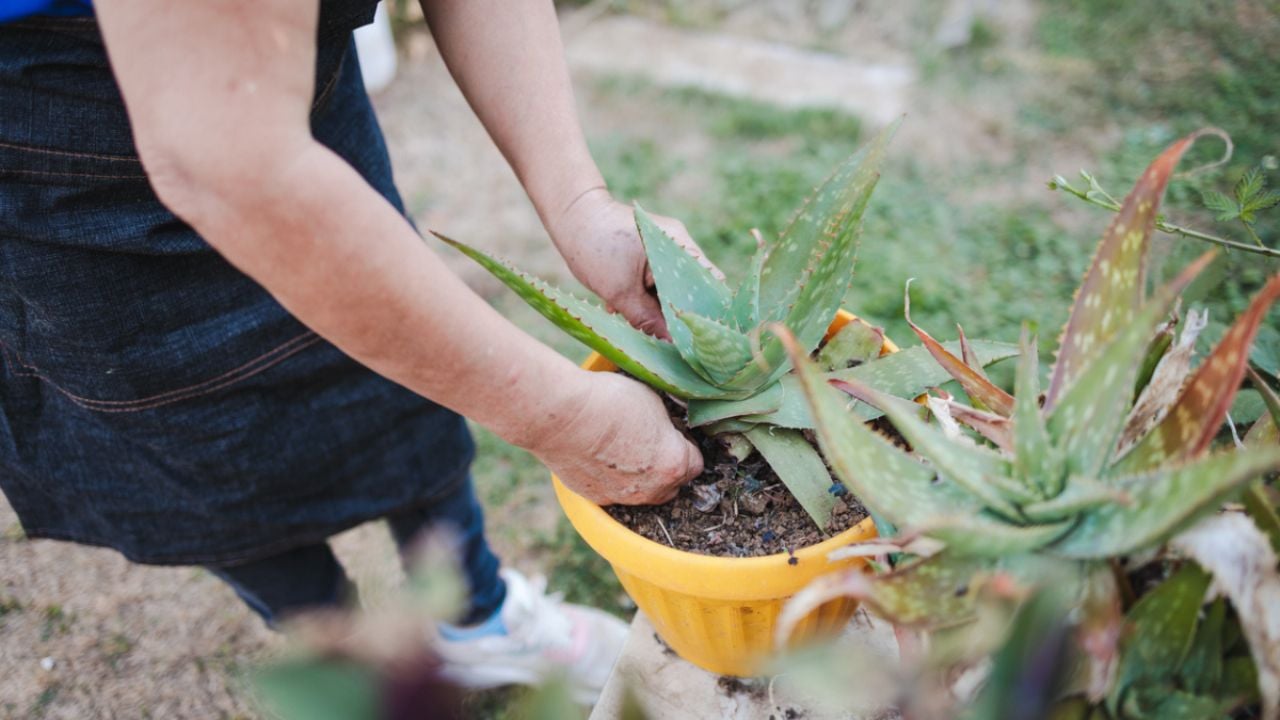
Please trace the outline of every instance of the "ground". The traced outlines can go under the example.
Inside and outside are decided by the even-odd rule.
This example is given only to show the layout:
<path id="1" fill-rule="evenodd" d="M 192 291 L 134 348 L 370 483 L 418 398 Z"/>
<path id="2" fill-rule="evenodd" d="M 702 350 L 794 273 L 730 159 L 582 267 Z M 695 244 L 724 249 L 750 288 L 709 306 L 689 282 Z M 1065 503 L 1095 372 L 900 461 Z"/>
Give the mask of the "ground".
<path id="1" fill-rule="evenodd" d="M 1245 169 L 1275 157 L 1280 114 L 1273 90 L 1280 65 L 1280 12 L 1260 0 L 1177 1 L 1158 16 L 1101 2 L 1040 3 L 932 2 L 636 2 L 596 2 L 565 10 L 566 41 L 588 135 L 615 194 L 680 218 L 731 278 L 742 266 L 751 226 L 775 234 L 808 189 L 898 102 L 908 114 L 866 223 L 860 268 L 847 304 L 902 339 L 909 335 L 901 316 L 902 284 L 912 276 L 915 319 L 941 335 L 958 319 L 971 334 L 1012 340 L 1025 320 L 1035 320 L 1048 347 L 1106 214 L 1046 190 L 1045 179 L 1089 167 L 1112 192 L 1120 192 L 1159 146 L 1204 122 L 1218 123 L 1237 137 L 1238 157 L 1225 171 L 1173 187 L 1171 212 L 1179 221 L 1208 222 L 1195 208 L 1200 187 L 1224 188 Z M 0 501 L 0 718 L 258 718 L 245 682 L 248 670 L 270 658 L 281 644 L 222 584 L 202 570 L 133 567 L 111 552 L 25 538 L 11 511 Z M 561 283 L 569 280 L 516 181 L 471 115 L 421 27 L 401 27 L 401 73 L 376 100 L 405 200 L 420 228 L 435 228 L 511 258 L 525 268 Z M 625 614 L 631 610 L 604 566 L 565 526 L 543 472 L 529 456 L 478 430 L 477 484 L 490 513 L 492 542 L 508 562 L 547 573 L 570 597 Z M 829 98 L 835 81 L 770 92 L 768 81 L 741 86 L 737 47 L 743 55 L 809 67 L 880 68 L 908 84 L 880 84 L 879 104 Z M 400 575 L 386 530 L 374 523 L 343 535 L 335 543 L 370 604 L 394 589 Z M 585 354 L 457 254 L 442 251 L 470 284 L 522 326 L 575 359 Z M 1236 252 L 1223 267 L 1226 282 L 1204 297 L 1222 316 L 1273 266 Z M 516 693 L 491 693 L 468 700 L 475 717 L 507 717 Z M 1202 249 L 1192 241 L 1163 239 L 1157 247 L 1167 266 Z M 698 56 L 694 68 L 643 62 L 664 53 Z"/>

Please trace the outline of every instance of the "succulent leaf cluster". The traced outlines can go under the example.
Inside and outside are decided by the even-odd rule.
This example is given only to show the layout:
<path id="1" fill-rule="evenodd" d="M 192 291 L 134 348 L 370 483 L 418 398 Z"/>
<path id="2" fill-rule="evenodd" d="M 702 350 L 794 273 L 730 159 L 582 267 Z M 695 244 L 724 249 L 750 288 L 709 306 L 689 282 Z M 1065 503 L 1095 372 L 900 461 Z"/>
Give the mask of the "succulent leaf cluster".
<path id="1" fill-rule="evenodd" d="M 861 223 L 896 125 L 889 127 L 847 160 L 806 200 L 777 242 L 768 246 L 760 240 L 747 277 L 734 289 L 663 230 L 643 209 L 636 207 L 635 216 L 671 339 L 669 343 L 647 335 L 592 302 L 574 297 L 456 240 L 436 235 L 489 270 L 545 317 L 632 376 L 687 403 L 690 426 L 715 434 L 731 433 L 752 443 L 821 528 L 826 526 L 836 500 L 825 464 L 801 432 L 814 424 L 780 338 L 764 329 L 778 322 L 790 329 L 796 344 L 806 356 L 821 345 L 852 281 Z M 832 379 L 851 379 L 896 396 L 912 397 L 946 380 L 946 375 L 921 347 L 880 356 L 884 333 L 859 320 L 846 324 L 820 351 L 820 359 Z M 1010 345 L 978 341 L 971 350 L 978 366 L 1011 356 L 1017 351 Z M 879 416 L 879 411 L 863 409 L 864 419 Z"/>
<path id="2" fill-rule="evenodd" d="M 1074 564 L 1085 574 L 1093 563 L 1154 547 L 1213 511 L 1263 473 L 1280 468 L 1280 448 L 1272 445 L 1208 453 L 1247 369 L 1248 350 L 1270 306 L 1280 294 L 1280 275 L 1271 279 L 1193 372 L 1189 358 L 1192 342 L 1171 343 L 1169 319 L 1181 293 L 1213 258 L 1208 253 L 1147 298 L 1145 277 L 1149 240 L 1163 193 L 1175 165 L 1198 135 L 1189 136 L 1169 147 L 1146 170 L 1104 235 L 1074 301 L 1047 388 L 1042 395 L 1036 342 L 1024 331 L 1013 394 L 993 384 L 963 350 L 958 355 L 913 325 L 928 351 L 966 391 L 970 404 L 939 391 L 924 406 L 889 395 L 856 379 L 824 377 L 801 345 L 785 340 L 814 419 L 820 444 L 837 475 L 873 511 L 904 531 L 903 542 L 922 535 L 933 544 L 919 559 L 866 588 L 862 595 L 889 617 L 923 625 L 948 625 L 972 612 L 972 603 L 958 602 L 945 588 L 965 587 L 974 574 L 1012 567 L 1028 556 Z M 862 424 L 846 408 L 849 395 L 884 412 L 912 449 L 908 452 Z M 1184 331 L 1193 339 L 1203 319 L 1192 317 Z M 960 429 L 964 424 L 986 440 L 981 443 Z"/>

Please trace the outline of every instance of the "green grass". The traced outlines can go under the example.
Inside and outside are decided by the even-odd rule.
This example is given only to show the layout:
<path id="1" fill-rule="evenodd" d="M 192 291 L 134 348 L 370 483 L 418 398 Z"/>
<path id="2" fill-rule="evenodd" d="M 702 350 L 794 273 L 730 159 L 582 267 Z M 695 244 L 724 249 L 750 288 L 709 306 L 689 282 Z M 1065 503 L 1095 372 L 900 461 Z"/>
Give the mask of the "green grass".
<path id="1" fill-rule="evenodd" d="M 547 552 L 550 565 L 549 586 L 558 592 L 562 592 L 567 601 L 598 608 L 612 613 L 629 621 L 634 608 L 607 562 L 584 542 L 567 520 L 562 518 L 553 535 L 542 540 L 539 548 Z"/>
<path id="2" fill-rule="evenodd" d="M 906 147 L 895 147 L 864 224 L 858 271 L 846 304 L 851 309 L 887 326 L 891 335 L 904 342 L 910 334 L 902 317 L 902 292 L 907 279 L 914 277 L 913 304 L 917 320 L 944 332 L 958 319 L 975 335 L 1014 339 L 1023 320 L 1041 318 L 1045 307 L 1062 307 L 1041 320 L 1056 325 L 1065 320 L 1065 308 L 1096 238 L 1072 238 L 1055 225 L 1046 207 L 1022 203 L 961 205 L 947 200 L 952 191 L 1000 171 L 976 166 L 957 176 L 945 177 L 919 167 Z M 693 236 L 734 281 L 739 277 L 754 246 L 747 231 L 754 226 L 771 238 L 783 230 L 799 204 L 839 161 L 858 148 L 861 134 L 858 122 L 829 111 L 789 111 L 693 91 L 664 92 L 614 80 L 599 88 L 608 101 L 641 102 L 674 121 L 697 124 L 709 147 L 697 164 L 663 153 L 655 137 L 611 138 L 594 146 L 607 179 L 619 194 L 683 219 Z M 669 191 L 671 181 L 679 172 L 695 176 L 690 184 L 704 189 L 695 196 Z M 1099 234 L 1106 219 L 1098 218 Z"/>

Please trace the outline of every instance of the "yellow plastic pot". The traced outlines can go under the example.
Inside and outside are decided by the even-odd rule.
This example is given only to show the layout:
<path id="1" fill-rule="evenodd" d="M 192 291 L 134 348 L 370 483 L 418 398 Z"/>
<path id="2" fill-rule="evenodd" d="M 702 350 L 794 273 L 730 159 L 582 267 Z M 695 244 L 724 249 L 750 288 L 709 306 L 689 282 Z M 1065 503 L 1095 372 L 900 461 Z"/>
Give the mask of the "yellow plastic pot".
<path id="1" fill-rule="evenodd" d="M 750 558 L 716 557 L 677 550 L 646 539 L 613 519 L 601 507 L 569 490 L 553 475 L 552 480 L 560 503 L 572 525 L 587 543 L 610 563 L 624 588 L 653 624 L 662 639 L 685 660 L 714 673 L 744 677 L 756 675 L 773 650 L 777 618 L 785 601 L 814 579 L 826 573 L 865 566 L 863 559 L 853 558 L 832 562 L 826 557 L 829 552 L 850 543 L 877 536 L 871 518 L 821 543 L 798 550 L 793 555 L 781 554 Z M 840 598 L 818 607 L 797 626 L 790 643 L 839 631 L 848 623 L 858 603 Z M 614 371 L 616 367 L 594 352 L 582 366 L 591 371 Z M 856 317 L 842 310 L 827 331 L 829 336 Z M 886 338 L 882 354 L 895 352 L 898 348 Z"/>

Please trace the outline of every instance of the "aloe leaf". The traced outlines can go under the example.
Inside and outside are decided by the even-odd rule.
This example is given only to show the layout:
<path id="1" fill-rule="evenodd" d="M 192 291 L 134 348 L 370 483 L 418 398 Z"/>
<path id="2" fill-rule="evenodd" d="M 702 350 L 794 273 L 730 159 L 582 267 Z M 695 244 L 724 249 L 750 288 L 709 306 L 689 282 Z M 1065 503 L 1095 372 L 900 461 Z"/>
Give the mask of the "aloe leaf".
<path id="1" fill-rule="evenodd" d="M 827 468 L 819 454 L 799 431 L 776 428 L 758 427 L 745 432 L 746 437 L 756 448 L 814 521 L 819 529 L 825 531 L 829 525 L 836 498 L 830 491 L 833 483 Z"/>
<path id="2" fill-rule="evenodd" d="M 1051 498 L 1024 505 L 1021 509 L 1027 518 L 1037 522 L 1046 522 L 1060 520 L 1075 516 L 1083 512 L 1114 503 L 1123 505 L 1132 501 L 1126 492 L 1099 481 L 1077 476 L 1070 479 L 1059 493 Z"/>
<path id="3" fill-rule="evenodd" d="M 1037 550 L 1060 538 L 1072 529 L 1075 522 L 1071 520 L 1029 525 L 1016 525 L 985 514 L 957 514 L 938 519 L 922 525 L 909 528 L 946 543 L 948 550 L 959 555 L 996 558 Z"/>
<path id="4" fill-rule="evenodd" d="M 1250 447 L 1280 444 L 1280 397 L 1265 378 L 1249 367 L 1249 375 L 1255 388 L 1263 399 L 1268 412 L 1251 426 L 1244 439 L 1244 444 Z"/>
<path id="5" fill-rule="evenodd" d="M 861 320 L 853 320 L 845 325 L 823 345 L 816 358 L 820 367 L 825 371 L 845 370 L 873 360 L 877 358 L 884 343 L 884 332 L 882 328 L 874 327 Z"/>
<path id="6" fill-rule="evenodd" d="M 1203 255 L 1162 288 L 1136 315 L 1132 315 L 1124 326 L 1078 375 L 1048 416 L 1048 428 L 1055 445 L 1063 452 L 1068 472 L 1097 478 L 1108 461 L 1123 426 L 1140 357 L 1161 318 L 1166 315 L 1178 295 L 1213 258 L 1212 252 Z"/>
<path id="7" fill-rule="evenodd" d="M 945 551 L 931 557 L 918 560 L 887 574 L 873 576 L 861 571 L 828 574 L 818 577 L 788 600 L 779 614 L 775 641 L 781 645 L 787 642 L 797 624 L 820 606 L 839 598 L 851 598 L 866 604 L 878 615 L 900 626 L 934 630 L 957 626 L 973 620 L 979 593 L 974 586 L 984 582 L 997 571 L 994 563 L 984 559 L 955 557 Z"/>
<path id="8" fill-rule="evenodd" d="M 995 718 L 1042 718 L 1061 720 L 1058 714 L 1062 680 L 1073 661 L 1068 595 L 1060 586 L 1043 587 L 1018 607 L 1002 644 L 992 656 L 990 675 L 965 714 L 958 716 L 967 720 L 989 720 Z"/>
<path id="9" fill-rule="evenodd" d="M 825 257 L 839 256 L 846 259 L 834 265 L 845 265 L 840 278 L 823 278 L 824 284 L 830 284 L 830 292 L 821 293 L 827 297 L 839 289 L 838 303 L 851 276 L 852 246 L 856 247 L 855 235 L 864 210 L 877 181 L 887 146 L 900 123 L 895 122 L 878 134 L 873 140 L 850 157 L 805 201 L 764 262 L 760 273 L 759 304 L 761 321 L 767 323 L 788 320 L 787 325 L 800 336 L 801 345 L 810 351 L 817 343 L 807 343 L 809 334 L 792 324 L 792 310 L 806 290 L 816 284 L 815 274 Z M 834 305 L 822 322 L 828 321 L 835 311 Z"/>
<path id="10" fill-rule="evenodd" d="M 1129 494 L 1133 501 L 1127 505 L 1108 505 L 1085 513 L 1076 529 L 1067 537 L 1052 548 L 1052 553 L 1071 558 L 1105 558 L 1139 550 L 1159 542 L 1199 518 L 1217 509 L 1221 503 L 1246 484 L 1264 473 L 1280 468 L 1280 448 L 1269 447 L 1219 453 L 1178 468 L 1161 468 L 1120 481 L 1114 485 Z"/>
<path id="11" fill-rule="evenodd" d="M 863 591 L 853 595 L 869 606 L 878 615 L 898 625 L 933 630 L 956 626 L 973 619 L 977 600 L 980 594 L 976 586 L 998 571 L 990 559 L 958 556 L 945 551 L 937 555 L 914 562 L 889 574 L 866 577 Z"/>
<path id="12" fill-rule="evenodd" d="M 954 419 L 976 431 L 1007 455 L 1014 456 L 1014 422 L 1008 418 L 967 406 L 949 399 L 940 400 Z"/>
<path id="13" fill-rule="evenodd" d="M 434 232 L 437 237 L 477 262 L 519 295 L 525 302 L 567 333 L 608 359 L 621 369 L 654 388 L 685 398 L 718 398 L 733 397 L 733 393 L 710 384 L 693 371 L 671 344 L 660 341 L 632 327 L 621 317 L 610 313 L 591 303 L 560 291 L 472 247 Z"/>
<path id="14" fill-rule="evenodd" d="M 1258 674 L 1256 666 L 1251 657 L 1234 655 L 1224 659 L 1222 685 L 1219 692 L 1220 696 L 1239 698 L 1241 703 L 1249 704 L 1258 702 L 1260 698 L 1258 684 Z"/>
<path id="15" fill-rule="evenodd" d="M 863 504 L 898 526 L 919 525 L 933 518 L 958 512 L 976 512 L 982 508 L 972 496 L 957 486 L 938 477 L 878 433 L 866 427 L 858 417 L 848 412 L 842 394 L 830 386 L 785 328 L 775 325 L 774 330 L 782 340 L 796 369 L 796 376 L 811 408 L 816 433 L 824 456 L 836 474 Z"/>
<path id="16" fill-rule="evenodd" d="M 760 323 L 759 303 L 760 295 L 760 280 L 768 251 L 763 238 L 758 230 L 752 229 L 752 234 L 756 243 L 756 250 L 752 257 L 749 272 L 735 292 L 731 302 L 731 314 L 739 330 L 745 333 L 755 329 Z"/>
<path id="17" fill-rule="evenodd" d="M 1082 651 L 1083 670 L 1086 696 L 1094 703 L 1104 699 L 1113 682 L 1124 620 L 1122 596 L 1115 572 L 1107 564 L 1091 563 L 1087 565 L 1087 573 L 1080 600 L 1080 619 L 1077 635 L 1077 642 Z"/>
<path id="18" fill-rule="evenodd" d="M 1043 497 L 1051 497 L 1060 493 L 1065 473 L 1061 456 L 1051 442 L 1040 407 L 1039 360 L 1036 341 L 1024 326 L 1020 340 L 1021 349 L 1015 380 L 1015 402 L 1013 412 L 1014 475 L 1027 486 L 1037 488 Z"/>
<path id="19" fill-rule="evenodd" d="M 775 382 L 750 397 L 732 400 L 688 400 L 688 420 L 690 427 L 703 427 L 729 419 L 775 412 L 781 407 L 784 395 L 784 391 L 780 382 Z"/>
<path id="20" fill-rule="evenodd" d="M 943 367 L 965 390 L 973 399 L 997 414 L 1007 418 L 1012 413 L 1014 402 L 1013 397 L 992 383 L 981 373 L 953 354 L 929 334 L 911 320 L 910 307 L 909 280 L 904 295 L 904 311 L 905 319 L 937 363 Z"/>
<path id="21" fill-rule="evenodd" d="M 857 381 L 888 394 L 904 397 L 914 397 L 930 387 L 937 387 L 952 378 L 934 361 L 926 348 L 916 345 L 849 369 L 835 371 L 827 374 L 828 378 Z M 1019 350 L 1015 345 L 1001 342 L 978 340 L 971 343 L 982 366 L 990 365 L 1017 355 Z M 958 347 L 957 342 L 942 343 L 944 349 Z"/>
<path id="22" fill-rule="evenodd" d="M 1133 686 L 1145 682 L 1171 682 L 1175 671 L 1184 660 L 1192 645 L 1200 611 L 1210 580 L 1209 575 L 1193 564 L 1188 563 L 1137 602 L 1126 616 L 1126 637 L 1121 644 L 1121 653 L 1115 690 L 1108 703 L 1113 709 Z"/>
<path id="23" fill-rule="evenodd" d="M 1262 375 L 1249 366 L 1247 372 L 1251 382 L 1262 398 L 1267 409 L 1270 419 L 1274 422 L 1280 422 L 1280 396 Z"/>
<path id="24" fill-rule="evenodd" d="M 716 320 L 727 320 L 732 296 L 727 286 L 684 248 L 659 227 L 649 214 L 636 204 L 634 215 L 654 279 L 660 304 L 673 343 L 687 361 L 696 367 L 698 361 L 694 352 L 692 338 L 685 324 L 678 321 L 679 312 L 688 312 Z"/>
<path id="25" fill-rule="evenodd" d="M 340 658 L 302 658 L 283 660 L 254 674 L 251 681 L 264 711 L 271 717 L 292 720 L 338 720 L 377 717 L 383 713 L 385 685 L 377 670 L 369 665 Z M 424 683 L 424 690 L 431 693 L 432 687 Z"/>
<path id="26" fill-rule="evenodd" d="M 712 423 L 704 427 L 704 432 L 709 435 L 716 436 L 728 433 L 735 433 L 742 434 L 756 426 L 756 423 L 750 423 L 744 422 L 734 419 L 727 419 Z"/>
<path id="27" fill-rule="evenodd" d="M 765 323 L 781 320 L 789 328 L 807 353 L 818 346 L 845 296 L 853 276 L 862 217 L 877 181 L 887 145 L 897 127 L 895 122 L 846 162 L 807 200 L 764 262 L 760 280 L 759 315 Z M 727 382 L 727 388 L 749 389 L 776 379 L 786 370 L 785 354 L 776 336 L 761 337 L 760 351 L 742 375 Z"/>
<path id="28" fill-rule="evenodd" d="M 1280 274 L 1272 278 L 1254 298 L 1248 308 L 1233 324 L 1218 345 L 1202 363 L 1183 390 L 1177 401 L 1157 426 L 1116 464 L 1119 472 L 1140 471 L 1169 461 L 1196 456 L 1206 449 L 1221 426 L 1231 406 L 1247 368 L 1249 349 L 1270 307 L 1280 295 Z"/>
<path id="29" fill-rule="evenodd" d="M 1245 445 L 1251 447 L 1263 445 L 1280 443 L 1280 432 L 1277 428 L 1277 424 L 1269 414 L 1262 417 L 1251 426 L 1244 439 Z"/>
<path id="30" fill-rule="evenodd" d="M 1245 511 L 1258 527 L 1267 534 L 1274 550 L 1280 555 L 1280 518 L 1268 494 L 1264 481 L 1257 481 L 1248 488 L 1242 498 Z"/>
<path id="31" fill-rule="evenodd" d="M 1137 688 L 1127 696 L 1122 711 L 1122 718 L 1148 718 L 1155 720 L 1200 720 L 1229 717 L 1229 711 L 1234 704 L 1234 700 L 1225 700 L 1215 697 L 1198 695 L 1165 686 Z"/>
<path id="32" fill-rule="evenodd" d="M 832 380 L 833 387 L 880 408 L 911 446 L 914 452 L 923 457 L 940 473 L 971 493 L 988 507 L 1012 521 L 1021 517 L 1018 510 L 996 479 L 1008 479 L 1011 470 L 1009 462 L 998 455 L 971 444 L 967 445 L 949 437 L 943 432 L 920 418 L 921 407 L 914 402 L 886 395 L 860 383 L 838 380 Z"/>
<path id="33" fill-rule="evenodd" d="M 752 360 L 738 373 L 723 384 L 727 389 L 750 392 L 767 385 L 778 379 L 781 374 L 787 370 L 786 354 L 776 337 L 754 331 L 751 338 L 758 341 L 758 347 L 753 347 Z"/>
<path id="34" fill-rule="evenodd" d="M 1134 393 L 1135 398 L 1139 397 L 1152 378 L 1157 367 L 1171 347 L 1176 336 L 1176 328 L 1178 324 L 1177 311 L 1174 315 L 1163 325 L 1149 344 L 1135 384 Z"/>
<path id="35" fill-rule="evenodd" d="M 732 377 L 752 360 L 750 340 L 740 332 L 721 323 L 689 311 L 677 311 L 676 315 L 692 334 L 692 355 L 712 382 L 720 384 Z"/>
<path id="36" fill-rule="evenodd" d="M 1144 299 L 1147 252 L 1159 206 L 1169 179 L 1180 158 L 1200 134 L 1196 133 L 1180 139 L 1160 154 L 1143 174 L 1104 233 L 1076 296 L 1070 315 L 1059 342 L 1059 351 L 1046 396 L 1046 408 L 1052 410 L 1065 391 L 1089 365 L 1088 359 L 1099 351 L 1117 331 L 1128 326 Z"/>
<path id="37" fill-rule="evenodd" d="M 1222 679 L 1224 650 L 1223 643 L 1223 630 L 1226 618 L 1227 603 L 1224 598 L 1219 598 L 1211 603 L 1199 625 L 1190 649 L 1179 671 L 1183 685 L 1195 694 L 1208 695 L 1217 691 Z"/>
<path id="38" fill-rule="evenodd" d="M 972 368 L 984 378 L 987 378 L 987 375 L 971 346 L 965 333 L 962 326 L 958 322 L 956 326 L 961 352 L 961 358 L 965 364 Z"/>
<path id="39" fill-rule="evenodd" d="M 824 378 L 858 382 L 890 395 L 906 398 L 915 397 L 949 380 L 950 376 L 934 361 L 925 348 L 916 345 L 848 369 L 825 373 Z M 792 374 L 782 378 L 783 395 L 782 404 L 773 412 L 748 417 L 750 421 L 800 429 L 812 429 L 813 420 L 798 382 Z M 1016 347 L 1006 343 L 978 340 L 972 345 L 983 364 L 989 365 L 1016 355 Z M 857 404 L 852 410 L 865 420 L 875 419 L 881 415 L 880 409 L 864 404 Z"/>
<path id="40" fill-rule="evenodd" d="M 1177 400 L 1180 392 L 1191 372 L 1191 359 L 1198 336 L 1207 324 L 1208 313 L 1193 310 L 1188 313 L 1185 326 L 1177 343 L 1161 358 L 1130 412 L 1116 448 L 1116 456 L 1122 456 L 1139 440 L 1147 435 L 1164 417 Z"/>

